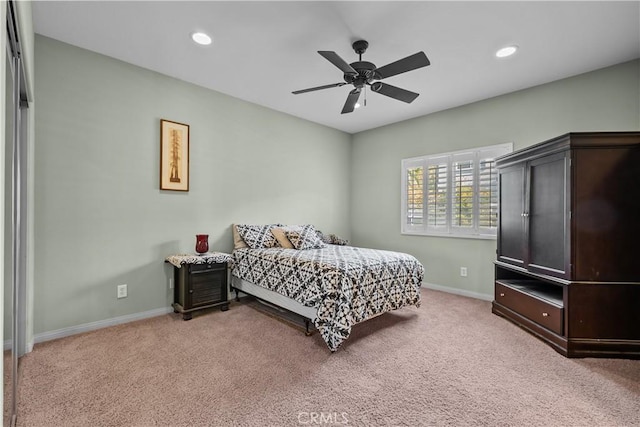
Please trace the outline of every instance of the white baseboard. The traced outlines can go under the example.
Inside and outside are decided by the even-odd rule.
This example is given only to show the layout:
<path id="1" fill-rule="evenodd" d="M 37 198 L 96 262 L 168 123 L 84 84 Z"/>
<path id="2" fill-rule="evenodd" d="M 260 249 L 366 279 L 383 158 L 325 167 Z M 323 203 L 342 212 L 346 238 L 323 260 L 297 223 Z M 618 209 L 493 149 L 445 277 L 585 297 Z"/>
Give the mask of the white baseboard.
<path id="1" fill-rule="evenodd" d="M 423 282 L 422 287 L 426 288 L 440 291 L 459 295 L 487 301 L 493 301 L 495 295 L 489 294 L 484 294 L 465 290 L 428 283 Z"/>
<path id="2" fill-rule="evenodd" d="M 158 316 L 173 312 L 173 308 L 166 307 L 138 313 L 131 314 L 103 320 L 60 329 L 35 335 L 34 338 L 34 343 L 39 343 L 74 335 L 116 325 Z M 488 301 L 493 301 L 493 295 L 487 294 L 483 294 L 465 290 L 423 282 L 421 287 Z M 3 343 L 4 350 L 9 349 L 11 344 L 10 339 Z"/>
<path id="3" fill-rule="evenodd" d="M 92 322 L 34 335 L 34 342 L 38 343 L 61 338 L 77 334 L 117 325 L 130 322 L 158 316 L 173 312 L 173 308 L 169 307 L 166 307 L 143 312 L 126 315 L 104 320 Z"/>

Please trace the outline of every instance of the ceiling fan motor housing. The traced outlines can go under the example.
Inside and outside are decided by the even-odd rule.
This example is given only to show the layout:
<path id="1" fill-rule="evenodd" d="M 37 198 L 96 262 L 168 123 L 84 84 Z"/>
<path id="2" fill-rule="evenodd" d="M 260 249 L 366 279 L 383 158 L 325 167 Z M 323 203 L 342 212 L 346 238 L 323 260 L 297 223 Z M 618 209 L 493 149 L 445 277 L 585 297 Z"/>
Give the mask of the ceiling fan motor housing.
<path id="1" fill-rule="evenodd" d="M 359 61 L 348 64 L 359 73 L 356 75 L 344 73 L 344 79 L 346 83 L 353 84 L 359 88 L 363 87 L 366 84 L 371 83 L 371 81 L 375 79 L 375 73 L 376 67 L 373 63 L 366 61 Z"/>

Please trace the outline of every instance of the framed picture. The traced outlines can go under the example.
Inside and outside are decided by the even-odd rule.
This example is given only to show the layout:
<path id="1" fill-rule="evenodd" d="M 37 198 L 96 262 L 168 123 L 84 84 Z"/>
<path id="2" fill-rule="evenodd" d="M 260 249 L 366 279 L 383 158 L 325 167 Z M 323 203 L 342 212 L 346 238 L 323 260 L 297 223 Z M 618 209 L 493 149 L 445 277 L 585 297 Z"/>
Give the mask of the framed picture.
<path id="1" fill-rule="evenodd" d="M 160 162 L 160 189 L 164 190 L 185 191 L 189 191 L 189 125 L 161 119 L 161 139 Z"/>

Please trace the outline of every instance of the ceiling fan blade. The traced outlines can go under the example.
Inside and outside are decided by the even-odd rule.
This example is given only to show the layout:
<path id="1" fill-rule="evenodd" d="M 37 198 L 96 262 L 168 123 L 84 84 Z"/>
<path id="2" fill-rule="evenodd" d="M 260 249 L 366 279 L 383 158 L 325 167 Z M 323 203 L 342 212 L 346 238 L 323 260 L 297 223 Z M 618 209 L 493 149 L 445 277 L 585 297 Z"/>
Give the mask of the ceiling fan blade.
<path id="1" fill-rule="evenodd" d="M 416 99 L 420 94 L 413 92 L 391 85 L 380 82 L 375 83 L 371 84 L 371 88 L 373 91 L 392 98 L 408 103 L 410 103 Z"/>
<path id="2" fill-rule="evenodd" d="M 354 111 L 355 105 L 357 102 L 361 92 L 361 90 L 357 88 L 350 92 L 345 103 L 342 111 L 341 114 L 349 113 Z"/>
<path id="3" fill-rule="evenodd" d="M 345 61 L 336 53 L 332 51 L 319 51 L 317 52 L 341 70 L 346 74 L 351 74 L 358 75 L 357 71 L 355 70 Z"/>
<path id="4" fill-rule="evenodd" d="M 348 84 L 345 82 L 341 82 L 339 83 L 331 84 L 300 90 L 294 91 L 291 93 L 295 94 L 299 94 L 314 91 L 331 88 L 335 87 L 339 87 Z"/>
<path id="5" fill-rule="evenodd" d="M 376 79 L 380 80 L 385 78 L 430 65 L 430 62 L 424 52 L 419 52 L 415 54 L 399 60 L 376 69 L 375 74 Z"/>

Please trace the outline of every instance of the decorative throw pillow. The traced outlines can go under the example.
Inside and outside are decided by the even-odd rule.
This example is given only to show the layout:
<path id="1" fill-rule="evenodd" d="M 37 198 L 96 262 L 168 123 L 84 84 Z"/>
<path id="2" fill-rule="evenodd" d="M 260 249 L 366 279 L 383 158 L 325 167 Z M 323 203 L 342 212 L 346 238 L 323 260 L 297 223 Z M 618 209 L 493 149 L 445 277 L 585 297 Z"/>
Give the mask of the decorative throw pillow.
<path id="1" fill-rule="evenodd" d="M 331 244 L 331 241 L 329 237 L 323 234 L 320 230 L 316 230 L 316 232 L 319 238 L 322 242 L 327 244 Z"/>
<path id="2" fill-rule="evenodd" d="M 295 248 L 300 250 L 307 249 L 314 249 L 326 247 L 325 243 L 320 239 L 313 225 L 304 225 L 297 228 L 290 227 L 285 228 L 285 234 L 288 239 Z"/>
<path id="3" fill-rule="evenodd" d="M 281 247 L 289 249 L 294 249 L 293 245 L 285 235 L 285 231 L 286 227 L 280 228 L 281 227 L 276 227 L 271 229 L 271 232 L 274 236 L 277 242 Z"/>
<path id="4" fill-rule="evenodd" d="M 277 243 L 275 238 L 270 229 L 281 225 L 280 224 L 260 225 L 256 225 L 238 224 L 236 227 L 240 236 L 249 247 L 253 249 L 277 247 Z"/>
<path id="5" fill-rule="evenodd" d="M 237 226 L 236 224 L 232 224 L 232 231 L 234 242 L 234 249 L 236 249 L 247 248 L 248 246 L 240 236 L 238 232 Z"/>
<path id="6" fill-rule="evenodd" d="M 345 239 L 343 239 L 339 237 L 334 234 L 330 234 L 327 236 L 330 241 L 330 244 L 337 245 L 348 245 L 349 241 Z"/>
<path id="7" fill-rule="evenodd" d="M 340 245 L 348 245 L 349 241 L 345 239 L 343 239 L 339 237 L 334 234 L 327 234 L 329 235 L 323 234 L 320 230 L 316 230 L 318 236 L 323 242 L 327 244 Z"/>

